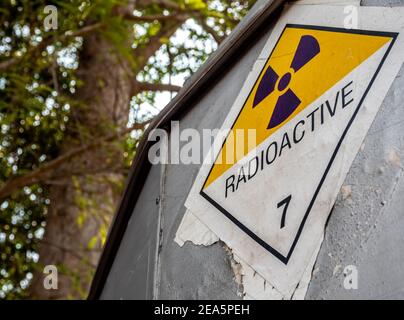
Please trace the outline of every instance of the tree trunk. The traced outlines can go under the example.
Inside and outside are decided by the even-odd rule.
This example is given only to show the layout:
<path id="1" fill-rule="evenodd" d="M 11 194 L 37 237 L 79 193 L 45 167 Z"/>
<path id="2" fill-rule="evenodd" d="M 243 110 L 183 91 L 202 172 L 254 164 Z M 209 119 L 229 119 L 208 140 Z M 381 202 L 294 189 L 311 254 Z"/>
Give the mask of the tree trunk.
<path id="1" fill-rule="evenodd" d="M 50 204 L 44 238 L 40 250 L 40 269 L 35 276 L 30 291 L 31 297 L 42 299 L 86 298 L 90 282 L 101 252 L 103 240 L 120 196 L 122 183 L 124 179 L 121 173 L 123 165 L 123 148 L 121 143 L 105 145 L 61 166 L 54 175 L 58 177 L 64 177 L 52 181 L 50 188 Z M 77 90 L 76 98 L 83 104 L 72 107 L 71 117 L 61 152 L 66 152 L 94 139 L 111 134 L 114 130 L 119 131 L 125 128 L 128 118 L 133 76 L 128 63 L 101 34 L 96 33 L 85 36 L 80 59 L 79 75 L 84 85 Z M 58 269 L 58 290 L 46 290 L 43 285 L 43 280 L 46 275 L 41 272 L 44 265 L 55 265 Z"/>

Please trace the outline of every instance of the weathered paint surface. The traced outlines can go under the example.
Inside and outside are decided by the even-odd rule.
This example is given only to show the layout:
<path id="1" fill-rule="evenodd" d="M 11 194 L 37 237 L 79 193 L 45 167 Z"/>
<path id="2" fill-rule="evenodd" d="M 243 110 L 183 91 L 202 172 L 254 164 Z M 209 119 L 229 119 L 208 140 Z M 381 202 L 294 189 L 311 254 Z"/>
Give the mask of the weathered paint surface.
<path id="1" fill-rule="evenodd" d="M 158 203 L 161 166 L 154 166 L 150 172 L 134 211 L 136 212 L 131 216 L 127 229 L 120 246 L 119 251 L 110 272 L 102 294 L 101 299 L 153 299 L 153 294 L 154 278 L 156 259 L 155 260 L 156 252 L 157 228 L 159 207 Z"/>
<path id="2" fill-rule="evenodd" d="M 306 298 L 311 299 L 404 298 L 404 238 L 404 198 L 404 179 L 403 172 L 404 150 L 404 111 L 403 70 L 401 70 L 382 106 L 348 175 L 325 230 L 325 238 L 316 262 Z M 174 240 L 178 228 L 185 213 L 184 201 L 199 170 L 199 165 L 170 165 L 163 169 L 159 166 L 153 166 L 138 201 L 102 294 L 102 299 L 147 299 L 151 298 L 170 299 L 240 299 L 240 286 L 234 270 L 234 259 L 222 242 L 216 242 L 209 246 L 197 245 L 187 242 L 181 248 Z M 229 70 L 210 92 L 181 120 L 181 127 L 202 129 L 220 127 L 242 84 L 263 47 L 267 37 L 263 37 L 242 57 L 235 68 Z M 358 268 L 359 280 L 357 290 L 346 290 L 343 286 L 343 269 L 348 265 L 354 265 Z M 404 0 L 362 0 L 362 5 L 404 6 Z M 257 10 L 267 0 L 261 0 L 253 10 Z M 161 185 L 165 186 L 161 195 Z"/>

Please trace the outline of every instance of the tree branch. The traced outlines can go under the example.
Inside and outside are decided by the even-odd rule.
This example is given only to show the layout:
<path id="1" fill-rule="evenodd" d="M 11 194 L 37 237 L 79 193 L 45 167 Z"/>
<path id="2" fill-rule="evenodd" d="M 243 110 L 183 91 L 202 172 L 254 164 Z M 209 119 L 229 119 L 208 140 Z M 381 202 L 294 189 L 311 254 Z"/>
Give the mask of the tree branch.
<path id="1" fill-rule="evenodd" d="M 154 4 L 158 4 L 158 5 L 167 9 L 172 9 L 177 10 L 181 9 L 180 5 L 175 2 L 176 1 L 166 0 L 152 0 L 151 2 Z"/>
<path id="2" fill-rule="evenodd" d="M 141 92 L 146 91 L 163 91 L 178 92 L 183 87 L 179 86 L 170 84 L 156 83 L 138 82 L 140 81 L 135 80 L 133 84 L 132 95 L 135 95 Z"/>
<path id="3" fill-rule="evenodd" d="M 137 59 L 137 64 L 136 69 L 134 73 L 136 74 L 142 70 L 146 65 L 149 58 L 153 56 L 160 47 L 161 47 L 162 43 L 161 38 L 170 38 L 177 30 L 186 20 L 190 16 L 184 16 L 180 19 L 172 20 L 164 22 L 162 27 L 160 31 L 154 36 L 149 39 L 148 43 L 139 47 L 134 50 L 134 54 Z"/>
<path id="4" fill-rule="evenodd" d="M 43 182 L 47 180 L 55 169 L 56 169 L 62 164 L 93 149 L 98 147 L 104 143 L 113 141 L 135 130 L 142 129 L 151 121 L 146 121 L 142 123 L 137 123 L 132 126 L 112 135 L 98 139 L 97 139 L 91 143 L 81 146 L 63 154 L 56 158 L 42 165 L 25 175 L 13 178 L 9 180 L 0 186 L 0 200 L 10 196 L 13 192 L 22 187 L 36 183 Z"/>
<path id="5" fill-rule="evenodd" d="M 24 59 L 24 58 L 44 49 L 54 41 L 54 36 L 50 36 L 42 40 L 37 46 L 31 46 L 24 55 L 13 57 L 6 60 L 0 62 L 0 72 L 5 71 L 10 68 L 14 66 Z M 67 32 L 57 40 L 63 41 L 68 40 L 66 39 L 75 37 L 82 36 L 89 33 L 101 28 L 104 25 L 100 23 L 94 23 L 96 24 L 89 25 L 82 28 L 73 32 Z"/>
<path id="6" fill-rule="evenodd" d="M 174 10 L 178 10 L 182 9 L 179 4 L 174 1 L 170 0 L 129 0 L 127 6 L 134 9 L 135 7 L 138 8 L 142 8 L 144 9 L 149 7 L 153 5 L 157 5 L 163 8 L 168 9 Z"/>
<path id="7" fill-rule="evenodd" d="M 86 259 L 88 256 L 88 252 L 92 252 L 92 250 L 88 249 L 82 249 L 80 250 L 84 253 L 82 254 L 78 253 L 76 250 L 72 250 L 72 249 L 61 246 L 42 239 L 41 241 L 41 245 L 45 245 L 54 248 L 70 255 L 78 260 L 83 263 L 84 263 L 93 268 L 94 268 L 98 267 Z M 100 248 L 96 248 L 98 249 L 94 249 L 94 251 L 99 251 L 103 250 Z"/>
<path id="8" fill-rule="evenodd" d="M 203 17 L 197 19 L 197 20 L 204 30 L 210 34 L 214 39 L 217 43 L 219 45 L 224 41 L 225 37 L 219 35 L 213 28 L 208 25 L 204 19 Z"/>
<path id="9" fill-rule="evenodd" d="M 122 18 L 126 20 L 140 23 L 145 22 L 165 21 L 174 20 L 178 20 L 182 21 L 188 17 L 186 14 L 182 13 L 176 13 L 168 15 L 159 14 L 153 15 L 141 16 L 137 16 L 133 15 L 133 11 L 132 11 L 128 8 L 124 8 L 118 11 L 118 15 Z"/>

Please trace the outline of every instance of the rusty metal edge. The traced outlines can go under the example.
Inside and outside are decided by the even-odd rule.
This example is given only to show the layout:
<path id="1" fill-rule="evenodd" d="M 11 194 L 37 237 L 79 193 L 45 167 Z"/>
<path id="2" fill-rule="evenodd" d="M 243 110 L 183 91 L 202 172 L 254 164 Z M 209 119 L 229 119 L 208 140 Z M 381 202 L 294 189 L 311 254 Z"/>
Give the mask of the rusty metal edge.
<path id="1" fill-rule="evenodd" d="M 120 204 L 114 218 L 89 291 L 88 300 L 95 300 L 99 299 L 127 226 L 129 220 L 148 174 L 151 165 L 147 157 L 148 151 L 152 143 L 147 138 L 151 129 L 162 128 L 168 130 L 170 121 L 178 120 L 180 116 L 191 109 L 202 92 L 206 92 L 220 77 L 227 67 L 235 63 L 238 57 L 244 55 L 244 50 L 239 50 L 260 39 L 256 33 L 262 34 L 262 30 L 267 30 L 267 22 L 273 22 L 272 18 L 279 14 L 281 9 L 288 0 L 274 0 L 264 5 L 260 10 L 253 14 L 248 19 L 242 26 L 236 28 L 233 32 L 199 70 L 185 85 L 175 98 L 164 108 L 149 126 L 145 132 L 137 150 Z"/>

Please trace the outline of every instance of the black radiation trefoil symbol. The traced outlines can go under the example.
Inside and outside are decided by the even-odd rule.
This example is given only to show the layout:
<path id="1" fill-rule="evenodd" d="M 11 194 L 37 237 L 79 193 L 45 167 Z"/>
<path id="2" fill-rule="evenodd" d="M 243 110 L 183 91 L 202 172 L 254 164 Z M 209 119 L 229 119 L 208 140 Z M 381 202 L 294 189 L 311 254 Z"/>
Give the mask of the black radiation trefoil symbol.
<path id="1" fill-rule="evenodd" d="M 287 119 L 296 109 L 300 105 L 301 101 L 289 87 L 293 77 L 293 74 L 297 72 L 316 56 L 320 53 L 320 47 L 317 39 L 310 35 L 304 35 L 301 38 L 292 61 L 289 72 L 287 72 L 280 78 L 276 72 L 269 66 L 261 80 L 254 98 L 253 107 L 254 108 L 269 95 L 277 89 L 279 93 L 284 92 L 278 99 L 267 128 L 268 130 L 277 126 Z"/>

